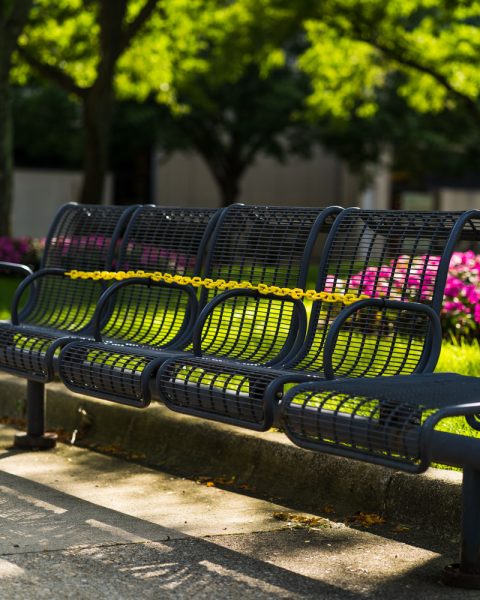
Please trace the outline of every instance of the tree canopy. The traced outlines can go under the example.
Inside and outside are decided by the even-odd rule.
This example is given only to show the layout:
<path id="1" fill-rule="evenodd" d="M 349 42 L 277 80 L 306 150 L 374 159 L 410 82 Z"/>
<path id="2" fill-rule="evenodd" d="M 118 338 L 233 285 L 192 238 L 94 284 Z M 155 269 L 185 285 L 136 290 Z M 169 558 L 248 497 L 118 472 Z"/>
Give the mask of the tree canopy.
<path id="1" fill-rule="evenodd" d="M 466 111 L 475 122 L 480 122 L 480 71 L 478 67 L 480 56 L 480 1 L 393 0 L 385 3 L 381 0 L 331 0 L 322 4 L 322 13 L 316 15 L 314 9 L 304 24 L 310 46 L 300 60 L 301 67 L 311 76 L 314 90 L 309 100 L 310 108 L 319 113 L 328 112 L 346 117 L 354 110 L 359 115 L 370 115 L 379 107 L 375 96 L 392 73 L 404 74 L 398 89 L 410 107 L 419 112 L 438 112 L 458 108 Z"/>
<path id="2" fill-rule="evenodd" d="M 108 163 L 108 148 L 115 95 L 114 86 L 118 63 L 142 29 L 155 12 L 162 12 L 160 0 L 98 0 L 85 3 L 78 0 L 53 2 L 49 0 L 38 0 L 31 10 L 28 23 L 19 39 L 19 53 L 23 60 L 35 73 L 49 80 L 78 97 L 82 104 L 82 113 L 85 136 L 84 175 L 81 197 L 82 202 L 98 203 L 102 200 L 104 180 Z M 21 67 L 17 75 L 21 78 L 22 72 Z"/>
<path id="3" fill-rule="evenodd" d="M 386 145 L 392 148 L 396 167 L 413 170 L 449 167 L 454 171 L 477 166 L 480 117 L 480 0 L 324 0 L 320 3 L 302 0 L 121 0 L 112 3 L 107 0 L 35 0 L 25 27 L 17 30 L 19 52 L 13 76 L 17 83 L 30 83 L 32 73 L 49 80 L 80 100 L 86 149 L 84 201 L 98 201 L 107 161 L 111 125 L 115 101 L 126 101 L 130 112 L 139 102 L 149 106 L 145 122 L 155 121 L 162 144 L 168 149 L 191 148 L 201 153 L 217 182 L 225 203 L 234 200 L 243 174 L 261 151 L 282 160 L 290 152 L 307 153 L 312 143 L 319 139 L 359 170 L 368 162 L 374 162 Z M 150 113 L 155 102 L 158 107 L 158 119 Z"/>

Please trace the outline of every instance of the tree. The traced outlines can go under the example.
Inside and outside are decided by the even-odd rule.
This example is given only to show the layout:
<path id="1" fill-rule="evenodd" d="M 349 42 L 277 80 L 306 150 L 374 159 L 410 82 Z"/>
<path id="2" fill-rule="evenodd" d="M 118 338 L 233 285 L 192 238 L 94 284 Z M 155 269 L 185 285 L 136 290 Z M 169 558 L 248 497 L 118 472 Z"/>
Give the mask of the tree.
<path id="1" fill-rule="evenodd" d="M 19 50 L 22 57 L 39 76 L 50 80 L 78 98 L 82 105 L 84 133 L 84 176 L 80 201 L 87 203 L 101 203 L 105 175 L 107 170 L 109 140 L 114 99 L 114 80 L 119 60 L 129 47 L 135 37 L 150 18 L 155 10 L 160 11 L 160 0 L 145 0 L 141 2 L 134 0 L 97 0 L 86 3 L 79 0 L 52 2 L 48 0 L 37 0 L 31 14 L 28 27 L 20 39 Z"/>
<path id="2" fill-rule="evenodd" d="M 12 64 L 12 59 L 18 39 L 26 22 L 32 0 L 0 0 L 0 235 L 9 235 L 11 231 L 11 216 L 13 185 L 13 138 L 11 104 L 10 75 Z"/>
<path id="3" fill-rule="evenodd" d="M 60 88 L 50 83 L 31 80 L 27 86 L 12 86 L 12 102 L 14 130 L 14 153 L 15 165 L 21 167 L 35 168 L 80 169 L 82 164 L 82 133 L 80 121 L 80 104 Z"/>
<path id="4" fill-rule="evenodd" d="M 258 91 L 276 112 L 282 124 L 280 128 L 271 119 L 263 134 L 268 136 L 267 127 L 271 133 L 271 140 L 252 140 L 251 147 L 244 139 L 230 148 L 224 139 L 233 125 L 220 122 L 230 109 L 239 112 L 239 99 L 257 109 L 260 105 L 237 90 L 235 99 L 215 124 L 216 129 L 224 128 L 217 138 L 215 152 L 203 153 L 222 190 L 226 202 L 231 202 L 238 190 L 238 180 L 261 148 L 278 156 L 286 154 L 274 139 L 285 125 L 289 102 L 292 110 L 299 107 L 298 92 L 279 88 L 280 75 L 285 78 L 285 54 L 281 49 L 284 41 L 295 37 L 308 1 L 298 0 L 293 9 L 279 6 L 279 0 L 267 0 L 261 3 L 251 0 L 164 0 L 124 0 L 113 3 L 106 0 L 92 0 L 87 3 L 80 0 L 37 0 L 27 29 L 20 40 L 19 49 L 22 57 L 37 74 L 52 81 L 81 100 L 85 133 L 85 175 L 81 201 L 99 202 L 107 160 L 114 97 L 141 101 L 153 96 L 158 102 L 168 104 L 177 117 L 177 125 L 185 124 L 189 112 L 191 124 L 202 112 L 211 123 L 216 120 L 212 110 L 219 108 L 218 101 L 228 101 L 221 93 L 222 85 L 233 92 L 236 82 L 242 81 L 254 94 Z M 267 97 L 268 84 L 287 96 L 276 104 Z M 228 152 L 227 165 L 221 163 L 222 152 Z M 205 85 L 205 94 L 193 87 Z M 196 148 L 202 143 L 197 133 L 195 140 Z M 271 76 L 271 69 L 281 69 Z M 297 81 L 306 77 L 298 74 Z"/>
<path id="5" fill-rule="evenodd" d="M 376 110 L 369 118 L 358 116 L 355 105 L 348 118 L 327 116 L 318 117 L 315 122 L 319 138 L 326 147 L 347 162 L 351 169 L 362 176 L 366 176 L 365 168 L 379 161 L 386 147 L 390 150 L 390 164 L 392 171 L 408 175 L 409 183 L 423 188 L 426 180 L 440 175 L 451 180 L 464 178 L 477 170 L 480 163 L 480 130 L 472 126 L 470 115 L 461 106 L 437 112 L 419 112 L 413 109 L 399 91 L 405 82 L 405 77 L 398 73 L 388 77 L 385 83 L 375 96 Z"/>
<path id="6" fill-rule="evenodd" d="M 14 141 L 14 151 L 15 165 L 20 167 L 39 168 L 81 169 L 82 161 L 83 131 L 81 125 L 81 105 L 77 100 L 62 89 L 50 83 L 32 79 L 26 86 L 14 86 L 12 90 L 12 104 L 15 134 Z M 151 179 L 149 172 L 152 150 L 155 146 L 158 127 L 158 106 L 153 102 L 116 101 L 113 113 L 109 155 L 109 169 L 113 176 L 113 201 L 118 204 L 145 203 L 151 201 L 150 190 Z"/>
<path id="7" fill-rule="evenodd" d="M 182 149 L 194 150 L 200 154 L 217 184 L 223 206 L 234 202 L 238 197 L 241 179 L 261 152 L 282 161 L 290 153 L 308 155 L 314 140 L 311 127 L 303 116 L 305 99 L 310 91 L 308 79 L 295 65 L 295 58 L 303 48 L 301 24 L 309 2 L 298 1 L 291 6 L 282 6 L 280 0 L 238 0 L 234 2 L 212 1 L 209 9 L 200 11 L 193 25 L 190 18 L 189 39 L 195 38 L 196 42 L 190 54 L 173 57 L 169 86 L 174 100 L 169 102 L 159 129 L 160 143 L 167 151 Z M 130 66 L 133 73 L 137 70 L 136 78 L 144 81 L 149 75 L 138 70 L 141 63 L 137 61 Z"/>
<path id="8" fill-rule="evenodd" d="M 259 65 L 249 65 L 239 78 L 231 82 L 218 82 L 200 74 L 192 78 L 178 90 L 178 100 L 185 103 L 186 109 L 178 113 L 170 112 L 159 129 L 160 144 L 169 151 L 180 149 L 194 149 L 203 158 L 219 189 L 222 205 L 227 206 L 236 200 L 240 191 L 240 182 L 247 169 L 253 164 L 259 153 L 271 156 L 282 162 L 290 152 L 307 156 L 314 140 L 313 129 L 301 116 L 309 89 L 308 80 L 302 73 L 288 65 L 273 69 L 265 76 L 261 76 Z"/>
<path id="9" fill-rule="evenodd" d="M 305 23 L 305 29 L 310 45 L 300 60 L 300 65 L 312 79 L 313 93 L 309 100 L 313 111 L 347 117 L 353 109 L 360 116 L 371 116 L 378 107 L 376 92 L 382 88 L 392 73 L 399 73 L 404 76 L 398 91 L 412 108 L 419 112 L 439 113 L 446 110 L 460 109 L 465 111 L 476 126 L 480 126 L 480 71 L 478 67 L 480 56 L 480 1 L 443 0 L 439 2 L 430 0 L 415 0 L 387 2 L 380 0 L 332 0 L 323 5 L 321 14 L 314 8 Z"/>
<path id="10" fill-rule="evenodd" d="M 480 111 L 480 73 L 478 66 L 480 55 L 480 2 L 415 0 L 384 2 L 380 0 L 327 0 L 320 6 L 311 2 L 309 13 L 303 24 L 307 45 L 298 62 L 299 67 L 309 76 L 313 90 L 307 101 L 309 118 L 319 126 L 320 134 L 325 144 L 360 172 L 365 173 L 365 165 L 376 161 L 387 147 L 392 157 L 392 168 L 407 171 L 420 186 L 430 175 L 447 174 L 457 177 L 479 171 Z"/>

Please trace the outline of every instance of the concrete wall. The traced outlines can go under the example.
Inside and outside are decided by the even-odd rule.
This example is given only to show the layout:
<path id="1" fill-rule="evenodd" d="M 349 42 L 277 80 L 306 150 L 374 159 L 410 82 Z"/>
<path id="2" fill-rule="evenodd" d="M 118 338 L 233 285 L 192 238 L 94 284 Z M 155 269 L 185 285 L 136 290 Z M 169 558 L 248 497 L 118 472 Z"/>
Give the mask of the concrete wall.
<path id="1" fill-rule="evenodd" d="M 292 158 L 284 165 L 266 157 L 260 157 L 247 173 L 242 181 L 239 202 L 250 204 L 316 206 L 335 204 L 350 206 L 358 204 L 358 181 L 340 161 L 319 148 L 310 160 Z M 157 205 L 219 206 L 220 197 L 214 181 L 203 161 L 197 154 L 177 153 L 164 162 L 158 155 L 156 174 L 154 180 L 154 200 Z"/>
<path id="2" fill-rule="evenodd" d="M 242 191 L 238 201 L 250 204 L 321 206 L 335 204 L 350 206 L 358 204 L 358 181 L 339 160 L 319 149 L 309 161 L 293 157 L 285 166 L 262 156 L 247 173 L 242 182 Z M 55 213 L 62 204 L 78 200 L 82 176 L 81 172 L 54 170 L 16 169 L 14 179 L 13 235 L 41 237 L 45 236 Z M 175 155 L 165 162 L 158 155 L 153 177 L 154 185 L 153 201 L 160 205 L 173 206 L 219 206 L 220 200 L 216 185 L 199 155 L 181 153 Z M 104 201 L 109 201 L 112 196 L 113 181 L 110 175 L 107 181 Z"/>
<path id="3" fill-rule="evenodd" d="M 455 211 L 473 209 L 473 208 L 480 209 L 480 190 L 465 190 L 444 188 L 439 191 L 439 205 L 440 210 Z"/>
<path id="4" fill-rule="evenodd" d="M 319 149 L 309 161 L 293 157 L 285 166 L 265 157 L 260 157 L 243 179 L 239 201 L 250 204 L 291 205 L 318 206 L 336 204 L 351 206 L 359 205 L 365 208 L 389 208 L 390 180 L 388 168 L 383 165 L 376 165 L 371 185 L 361 194 L 358 179 L 352 175 L 342 162 Z M 55 214 L 61 204 L 78 200 L 82 176 L 80 172 L 52 170 L 16 169 L 14 179 L 13 233 L 17 236 L 44 237 Z M 218 190 L 208 170 L 199 155 L 180 153 L 164 161 L 157 155 L 154 182 L 153 201 L 160 205 L 173 206 L 218 206 L 220 201 Z M 480 191 L 451 189 L 444 188 L 438 192 L 440 210 L 465 210 L 471 208 L 480 208 Z M 107 179 L 104 202 L 111 201 L 113 187 L 113 181 L 110 175 Z"/>
<path id="5" fill-rule="evenodd" d="M 45 236 L 55 214 L 60 206 L 65 203 L 77 201 L 79 195 L 82 177 L 80 172 L 53 170 L 16 169 L 14 175 L 14 198 L 13 221 L 13 235 L 18 236 L 26 236 L 41 237 Z M 110 200 L 112 192 L 112 179 L 110 175 L 107 179 L 104 201 Z"/>

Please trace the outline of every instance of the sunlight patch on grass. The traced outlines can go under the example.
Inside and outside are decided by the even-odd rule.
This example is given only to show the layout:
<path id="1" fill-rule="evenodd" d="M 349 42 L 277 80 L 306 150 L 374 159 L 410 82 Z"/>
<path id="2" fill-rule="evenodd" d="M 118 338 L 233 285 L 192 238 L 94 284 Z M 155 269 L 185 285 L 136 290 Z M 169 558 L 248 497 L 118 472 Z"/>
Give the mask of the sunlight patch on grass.
<path id="1" fill-rule="evenodd" d="M 438 372 L 453 372 L 465 375 L 480 377 L 480 345 L 477 341 L 470 344 L 457 342 L 444 342 L 442 345 L 441 355 L 436 370 Z"/>

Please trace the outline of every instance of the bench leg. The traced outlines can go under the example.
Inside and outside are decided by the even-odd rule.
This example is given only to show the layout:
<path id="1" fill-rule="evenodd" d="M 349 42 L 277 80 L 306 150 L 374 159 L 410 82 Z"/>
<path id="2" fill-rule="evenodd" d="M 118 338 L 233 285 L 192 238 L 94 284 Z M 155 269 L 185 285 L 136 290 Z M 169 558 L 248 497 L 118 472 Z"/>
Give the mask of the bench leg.
<path id="1" fill-rule="evenodd" d="M 471 589 L 480 589 L 480 471 L 470 467 L 464 467 L 462 491 L 462 519 L 460 563 L 447 566 L 444 571 L 443 582 L 447 585 Z"/>
<path id="2" fill-rule="evenodd" d="M 50 433 L 45 433 L 45 383 L 27 380 L 27 432 L 15 435 L 14 446 L 23 449 L 48 449 L 53 448 L 56 444 L 56 434 Z"/>

